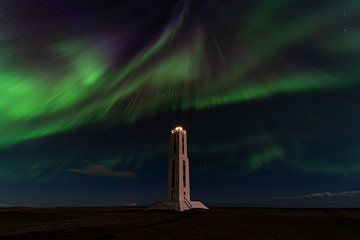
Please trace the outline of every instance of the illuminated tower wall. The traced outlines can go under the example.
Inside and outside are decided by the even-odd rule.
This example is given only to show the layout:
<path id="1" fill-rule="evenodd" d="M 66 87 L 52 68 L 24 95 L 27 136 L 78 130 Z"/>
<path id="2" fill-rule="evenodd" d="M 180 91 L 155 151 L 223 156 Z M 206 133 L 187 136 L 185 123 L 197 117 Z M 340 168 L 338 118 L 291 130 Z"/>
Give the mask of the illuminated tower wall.
<path id="1" fill-rule="evenodd" d="M 186 200 L 190 201 L 190 189 L 189 166 L 189 160 L 187 156 L 187 135 L 185 130 L 180 127 L 177 127 L 171 131 L 171 142 L 169 156 L 168 179 L 168 201 L 182 201 Z"/>

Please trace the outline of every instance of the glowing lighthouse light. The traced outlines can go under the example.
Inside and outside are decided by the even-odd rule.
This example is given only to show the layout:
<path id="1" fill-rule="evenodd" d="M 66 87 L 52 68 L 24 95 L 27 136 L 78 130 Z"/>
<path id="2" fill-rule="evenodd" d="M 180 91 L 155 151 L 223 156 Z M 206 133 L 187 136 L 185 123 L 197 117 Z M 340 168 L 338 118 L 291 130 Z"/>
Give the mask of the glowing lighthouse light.
<path id="1" fill-rule="evenodd" d="M 181 126 L 177 126 L 175 129 L 171 130 L 172 134 L 176 133 L 177 132 L 183 132 L 181 133 L 186 134 L 186 132 Z"/>

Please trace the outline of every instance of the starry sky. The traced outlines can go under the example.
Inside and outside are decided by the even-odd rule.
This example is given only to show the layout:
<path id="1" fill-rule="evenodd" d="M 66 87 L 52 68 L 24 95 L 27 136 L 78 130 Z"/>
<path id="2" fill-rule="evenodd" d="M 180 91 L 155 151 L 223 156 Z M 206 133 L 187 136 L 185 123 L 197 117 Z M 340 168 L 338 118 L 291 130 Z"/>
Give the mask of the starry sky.
<path id="1" fill-rule="evenodd" d="M 130 0 L 112 1 L 0 0 L 0 206 L 69 206 L 146 204 L 166 198 L 167 164 L 171 128 L 181 124 L 187 131 L 192 189 L 192 197 L 210 205 L 243 206 L 360 206 L 360 2 L 353 0 L 311 1 L 307 0 L 242 1 L 234 0 L 156 0 L 152 1 Z"/>

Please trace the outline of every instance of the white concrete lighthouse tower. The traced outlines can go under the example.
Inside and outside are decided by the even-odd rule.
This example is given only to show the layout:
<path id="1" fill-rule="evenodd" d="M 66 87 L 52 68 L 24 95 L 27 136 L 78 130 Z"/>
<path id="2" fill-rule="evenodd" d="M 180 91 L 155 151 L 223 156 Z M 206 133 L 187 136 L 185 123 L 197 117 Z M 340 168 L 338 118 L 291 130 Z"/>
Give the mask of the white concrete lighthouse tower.
<path id="1" fill-rule="evenodd" d="M 148 210 L 155 209 L 170 209 L 178 211 L 181 211 L 193 209 L 208 209 L 202 202 L 196 201 L 191 201 L 190 196 L 190 189 L 189 166 L 189 160 L 187 156 L 187 132 L 181 127 L 179 126 L 172 130 L 171 131 L 171 141 L 169 157 L 168 176 L 168 201 L 158 202 L 152 205 Z"/>

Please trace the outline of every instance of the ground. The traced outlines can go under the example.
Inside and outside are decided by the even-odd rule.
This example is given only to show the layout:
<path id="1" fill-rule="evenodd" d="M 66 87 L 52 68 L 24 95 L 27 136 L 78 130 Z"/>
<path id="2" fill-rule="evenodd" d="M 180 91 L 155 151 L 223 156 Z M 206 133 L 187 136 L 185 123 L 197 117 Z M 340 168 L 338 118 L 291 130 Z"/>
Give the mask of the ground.
<path id="1" fill-rule="evenodd" d="M 245 208 L 213 208 L 209 211 L 190 211 L 181 213 L 165 211 L 145 211 L 140 207 L 112 207 L 110 208 L 9 208 L 0 209 L 0 239 L 24 239 L 28 240 L 37 239 L 51 240 L 58 239 L 88 240 L 97 239 L 109 240 L 114 239 L 170 239 L 174 240 L 179 239 L 249 239 L 253 240 L 262 239 L 286 240 L 317 239 L 321 240 L 360 239 L 360 209 L 277 209 Z"/>

